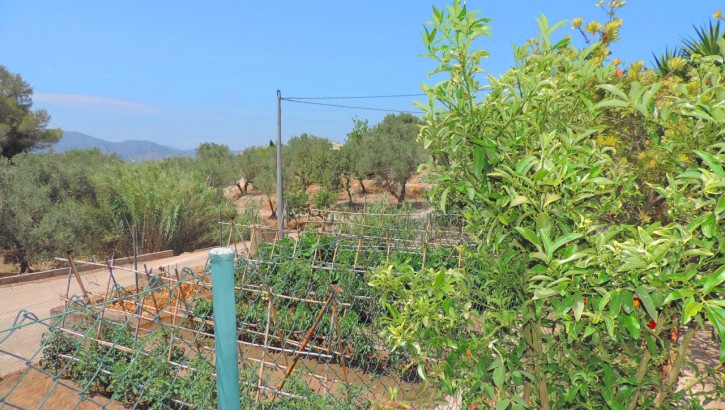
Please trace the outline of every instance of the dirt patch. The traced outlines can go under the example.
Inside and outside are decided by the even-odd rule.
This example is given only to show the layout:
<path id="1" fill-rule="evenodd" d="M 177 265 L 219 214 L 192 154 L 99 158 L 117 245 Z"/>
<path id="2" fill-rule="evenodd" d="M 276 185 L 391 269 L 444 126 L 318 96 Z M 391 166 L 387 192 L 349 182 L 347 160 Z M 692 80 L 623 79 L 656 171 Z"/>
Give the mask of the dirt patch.
<path id="1" fill-rule="evenodd" d="M 362 192 L 362 188 L 357 180 L 352 182 L 351 191 L 353 195 L 353 205 L 361 209 L 364 205 L 383 204 L 394 206 L 397 202 L 384 187 L 372 180 L 364 180 L 363 183 L 367 192 L 364 196 Z M 271 219 L 271 209 L 267 196 L 250 187 L 248 194 L 240 197 L 236 195 L 226 196 L 235 203 L 240 211 L 246 210 L 249 206 L 253 206 L 260 211 L 260 223 L 276 228 L 276 220 Z M 418 174 L 410 180 L 407 186 L 406 202 L 415 209 L 421 209 L 430 210 L 426 195 L 432 184 L 426 181 L 426 176 Z M 347 192 L 343 190 L 338 193 L 337 202 L 333 208 L 337 208 L 349 206 L 349 198 Z M 307 193 L 311 200 L 320 189 L 319 185 L 313 185 L 308 188 Z M 276 194 L 270 197 L 272 203 L 276 208 Z"/>
<path id="2" fill-rule="evenodd" d="M 0 379 L 0 403 L 23 409 L 69 409 L 74 408 L 82 410 L 90 410 L 104 407 L 110 410 L 123 410 L 124 406 L 103 396 L 95 396 L 82 398 L 78 391 L 80 390 L 79 386 L 70 381 L 62 379 L 56 382 L 45 374 L 35 369 L 29 369 L 26 375 L 24 371 L 17 372 Z"/>
<path id="3" fill-rule="evenodd" d="M 688 359 L 692 360 L 701 372 L 707 369 L 713 369 L 719 365 L 719 356 L 720 342 L 715 334 L 713 338 L 712 328 L 708 326 L 707 328 L 697 331 L 692 342 Z M 690 382 L 696 378 L 692 367 L 685 367 L 678 383 L 678 390 L 684 387 Z M 703 383 L 694 385 L 691 392 L 710 392 L 715 388 L 710 377 L 703 379 Z M 725 397 L 718 398 L 720 399 L 705 406 L 706 409 L 716 409 L 725 410 Z M 681 329 L 679 334 L 684 334 L 685 329 Z M 723 375 L 725 378 L 725 372 L 721 371 Z"/>

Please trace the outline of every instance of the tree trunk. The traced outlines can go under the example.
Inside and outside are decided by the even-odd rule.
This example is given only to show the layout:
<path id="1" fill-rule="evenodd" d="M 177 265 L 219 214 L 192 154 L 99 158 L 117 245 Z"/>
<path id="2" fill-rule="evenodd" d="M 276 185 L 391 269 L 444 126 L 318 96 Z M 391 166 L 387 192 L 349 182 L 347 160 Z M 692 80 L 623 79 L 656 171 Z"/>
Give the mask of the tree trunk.
<path id="1" fill-rule="evenodd" d="M 360 193 L 361 195 L 365 195 L 368 193 L 364 184 L 362 178 L 358 178 L 359 183 L 361 188 L 361 192 Z"/>
<path id="2" fill-rule="evenodd" d="M 18 242 L 15 242 L 15 248 L 14 257 L 20 268 L 20 274 L 31 273 L 32 271 L 28 262 L 26 252 Z"/>
<path id="3" fill-rule="evenodd" d="M 268 203 L 270 207 L 271 210 L 271 214 L 270 218 L 273 219 L 277 219 L 276 208 L 274 207 L 270 197 L 268 195 L 267 197 Z"/>
<path id="4" fill-rule="evenodd" d="M 407 179 L 401 184 L 401 188 L 400 193 L 398 197 L 398 202 L 400 203 L 404 203 L 406 200 L 406 189 Z"/>
<path id="5" fill-rule="evenodd" d="M 395 188 L 395 184 L 388 184 L 387 188 L 389 193 L 396 199 L 399 204 L 404 203 L 406 199 L 406 188 L 407 180 L 406 180 L 402 182 L 401 187 L 399 193 Z"/>

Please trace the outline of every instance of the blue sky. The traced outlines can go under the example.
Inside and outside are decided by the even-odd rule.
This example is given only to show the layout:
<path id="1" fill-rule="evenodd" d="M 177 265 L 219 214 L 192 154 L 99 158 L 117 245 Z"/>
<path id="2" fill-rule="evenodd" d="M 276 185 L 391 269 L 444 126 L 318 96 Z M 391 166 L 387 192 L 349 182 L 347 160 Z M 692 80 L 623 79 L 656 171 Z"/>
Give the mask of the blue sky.
<path id="1" fill-rule="evenodd" d="M 420 34 L 431 13 L 431 2 L 418 0 L 300 1 L 279 0 L 266 2 L 157 0 L 149 1 L 0 0 L 0 63 L 33 85 L 35 106 L 47 109 L 53 118 L 51 126 L 81 132 L 112 141 L 144 139 L 181 148 L 193 148 L 205 140 L 226 144 L 235 149 L 264 144 L 276 135 L 276 90 L 281 88 L 283 96 L 356 96 L 418 93 L 432 64 L 419 56 L 424 50 Z M 614 55 L 628 63 L 640 59 L 650 62 L 652 52 L 661 51 L 693 33 L 692 25 L 703 25 L 723 2 L 710 0 L 631 0 L 619 14 L 624 20 L 620 43 L 613 47 Z M 521 44 L 536 34 L 535 18 L 544 13 L 552 22 L 577 17 L 605 19 L 603 11 L 594 6 L 595 0 L 468 0 L 469 8 L 482 10 L 484 16 L 492 18 L 492 38 L 479 44 L 492 54 L 483 67 L 492 74 L 502 74 L 512 63 L 511 44 Z M 355 116 L 376 123 L 385 113 L 283 103 L 283 139 L 306 132 L 343 142 Z M 343 103 L 370 107 L 411 110 L 414 97 L 382 100 L 352 100 Z M 575 34 L 567 27 L 560 34 Z M 432 1 L 440 6 L 448 2 Z"/>

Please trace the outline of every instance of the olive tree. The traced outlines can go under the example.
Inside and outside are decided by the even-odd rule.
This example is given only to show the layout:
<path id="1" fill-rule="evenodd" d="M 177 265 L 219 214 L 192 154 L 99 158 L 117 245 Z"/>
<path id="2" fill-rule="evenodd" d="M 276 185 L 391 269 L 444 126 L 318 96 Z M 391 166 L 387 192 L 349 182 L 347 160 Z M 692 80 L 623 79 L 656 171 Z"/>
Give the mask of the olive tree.
<path id="1" fill-rule="evenodd" d="M 292 137 L 286 145 L 283 159 L 285 168 L 287 168 L 289 173 L 295 177 L 295 181 L 301 185 L 302 190 L 306 191 L 313 183 L 322 183 L 325 176 L 325 168 L 328 163 L 332 146 L 329 140 L 304 133 L 299 136 Z"/>
<path id="2" fill-rule="evenodd" d="M 256 178 L 269 166 L 271 153 L 269 147 L 259 146 L 254 146 L 244 149 L 241 154 L 239 162 L 241 178 L 243 179 L 242 184 L 236 183 L 242 195 L 246 194 L 250 183 L 256 185 Z"/>
<path id="3" fill-rule="evenodd" d="M 215 188 L 220 189 L 238 182 L 239 172 L 239 157 L 231 153 L 230 148 L 226 145 L 208 142 L 204 142 L 196 148 L 196 167 L 208 181 L 209 185 Z"/>
<path id="4" fill-rule="evenodd" d="M 390 194 L 400 203 L 405 202 L 406 196 L 406 185 L 411 176 L 416 172 L 419 166 L 427 160 L 428 155 L 425 149 L 417 141 L 419 130 L 419 119 L 411 114 L 402 113 L 397 115 L 392 114 L 388 115 L 378 124 L 363 135 L 360 145 L 358 168 L 358 175 L 371 175 L 385 186 Z"/>
<path id="5" fill-rule="evenodd" d="M 91 176 L 91 169 L 102 166 L 101 162 L 90 163 L 88 156 L 103 156 L 99 151 L 86 154 L 81 158 L 76 151 L 58 155 L 24 153 L 14 156 L 12 161 L 0 157 L 0 249 L 4 249 L 4 260 L 19 265 L 19 273 L 30 272 L 33 263 L 61 255 L 68 248 L 84 253 L 93 247 L 93 209 L 96 205 L 96 192 Z"/>

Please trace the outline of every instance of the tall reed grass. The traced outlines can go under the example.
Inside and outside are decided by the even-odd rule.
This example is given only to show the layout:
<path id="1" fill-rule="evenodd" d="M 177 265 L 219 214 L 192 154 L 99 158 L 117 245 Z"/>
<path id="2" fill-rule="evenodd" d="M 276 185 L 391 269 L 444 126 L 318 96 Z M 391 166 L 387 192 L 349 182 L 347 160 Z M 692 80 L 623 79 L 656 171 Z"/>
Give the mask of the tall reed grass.
<path id="1" fill-rule="evenodd" d="M 219 214 L 225 220 L 231 219 L 236 213 L 234 206 L 224 199 L 221 192 L 208 185 L 203 175 L 166 161 L 158 161 L 132 165 L 126 164 L 117 166 L 104 175 L 102 180 L 98 181 L 99 197 L 99 222 L 105 235 L 104 241 L 118 252 L 127 253 L 132 251 L 130 238 L 132 227 L 136 225 L 139 252 L 150 252 L 171 249 L 177 254 L 182 252 L 218 244 Z"/>

